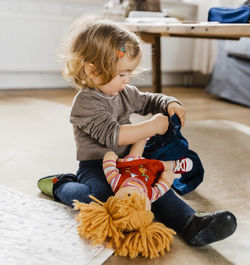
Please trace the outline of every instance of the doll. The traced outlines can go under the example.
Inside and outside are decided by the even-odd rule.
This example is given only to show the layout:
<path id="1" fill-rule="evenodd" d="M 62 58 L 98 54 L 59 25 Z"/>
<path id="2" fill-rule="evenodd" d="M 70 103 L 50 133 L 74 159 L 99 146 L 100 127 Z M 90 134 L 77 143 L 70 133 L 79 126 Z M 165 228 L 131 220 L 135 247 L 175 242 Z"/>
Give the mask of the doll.
<path id="1" fill-rule="evenodd" d="M 151 203 L 169 190 L 173 182 L 175 174 L 192 168 L 192 163 L 186 158 L 179 161 L 172 161 L 164 162 L 156 160 L 144 159 L 141 155 L 144 149 L 145 141 L 140 141 L 132 146 L 129 155 L 122 159 L 118 159 L 117 155 L 113 152 L 107 152 L 104 157 L 103 162 L 104 173 L 115 194 L 103 203 L 96 198 L 90 195 L 92 202 L 88 204 L 75 201 L 74 204 L 75 209 L 79 211 L 77 215 L 77 220 L 80 224 L 78 228 L 79 235 L 93 244 L 104 244 L 108 247 L 112 247 L 115 251 L 115 255 L 124 256 L 128 256 L 133 259 L 139 255 L 150 258 L 155 258 L 169 251 L 175 232 L 161 223 L 153 221 L 154 216 L 151 210 Z"/>
<path id="2" fill-rule="evenodd" d="M 105 154 L 103 161 L 103 165 L 104 173 L 116 197 L 121 197 L 122 199 L 126 193 L 133 193 L 144 194 L 146 201 L 146 209 L 151 210 L 151 204 L 170 189 L 176 175 L 178 174 L 187 172 L 191 170 L 193 166 L 192 160 L 189 158 L 185 158 L 175 161 L 161 161 L 153 159 L 146 159 L 141 156 L 143 152 L 146 140 L 142 140 L 132 145 L 129 155 L 123 158 L 119 159 L 114 152 L 110 151 Z"/>

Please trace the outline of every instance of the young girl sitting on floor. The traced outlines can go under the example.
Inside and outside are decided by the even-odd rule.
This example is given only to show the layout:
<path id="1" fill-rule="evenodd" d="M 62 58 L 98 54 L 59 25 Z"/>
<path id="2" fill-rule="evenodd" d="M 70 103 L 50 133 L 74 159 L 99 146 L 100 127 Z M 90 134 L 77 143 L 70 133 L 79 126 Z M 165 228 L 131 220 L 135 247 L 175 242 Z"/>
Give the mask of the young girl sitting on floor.
<path id="1" fill-rule="evenodd" d="M 131 144 L 155 135 L 162 135 L 168 130 L 169 120 L 163 113 L 167 113 L 170 117 L 175 114 L 179 117 L 182 127 L 185 121 L 185 111 L 182 105 L 176 98 L 156 93 L 142 93 L 136 87 L 129 85 L 131 74 L 139 64 L 142 54 L 140 40 L 136 34 L 132 33 L 115 23 L 100 20 L 90 21 L 83 17 L 73 24 L 70 31 L 66 34 L 64 59 L 65 63 L 64 76 L 70 79 L 79 90 L 74 100 L 71 112 L 70 120 L 73 125 L 74 134 L 77 150 L 77 158 L 80 162 L 77 174 L 60 174 L 46 177 L 38 180 L 38 186 L 42 192 L 71 207 L 74 199 L 88 204 L 91 200 L 89 194 L 104 202 L 113 194 L 112 190 L 105 177 L 102 166 L 102 160 L 107 151 L 113 151 L 120 157 L 126 156 L 129 152 Z M 182 200 L 171 189 L 152 203 L 152 210 L 156 218 L 167 226 L 173 229 L 189 244 L 193 246 L 203 246 L 230 236 L 236 230 L 236 217 L 228 211 L 221 211 L 208 214 L 199 214 Z M 153 118 L 136 124 L 131 124 L 129 116 L 133 113 L 144 115 L 152 113 Z M 149 159 L 154 159 L 154 157 L 145 157 Z"/>

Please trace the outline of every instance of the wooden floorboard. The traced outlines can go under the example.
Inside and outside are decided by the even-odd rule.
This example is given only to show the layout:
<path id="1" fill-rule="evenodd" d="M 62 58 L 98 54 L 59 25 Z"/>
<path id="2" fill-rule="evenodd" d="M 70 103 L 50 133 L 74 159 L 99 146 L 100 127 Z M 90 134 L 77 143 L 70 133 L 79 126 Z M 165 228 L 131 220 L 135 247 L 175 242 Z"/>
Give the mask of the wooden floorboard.
<path id="1" fill-rule="evenodd" d="M 171 87 L 163 87 L 163 93 L 169 95 L 173 96 L 179 99 L 187 110 L 187 119 L 192 120 L 205 120 L 209 119 L 224 120 L 228 120 L 238 122 L 250 126 L 250 108 L 224 100 L 206 93 L 203 88 Z M 64 104 L 71 106 L 73 98 L 77 91 L 69 88 L 70 89 L 58 89 L 44 90 L 38 89 L 30 90 L 4 90 L 0 91 L 0 100 L 7 101 L 15 97 L 44 99 Z M 141 91 L 150 91 L 149 87 L 148 89 L 141 89 Z"/>

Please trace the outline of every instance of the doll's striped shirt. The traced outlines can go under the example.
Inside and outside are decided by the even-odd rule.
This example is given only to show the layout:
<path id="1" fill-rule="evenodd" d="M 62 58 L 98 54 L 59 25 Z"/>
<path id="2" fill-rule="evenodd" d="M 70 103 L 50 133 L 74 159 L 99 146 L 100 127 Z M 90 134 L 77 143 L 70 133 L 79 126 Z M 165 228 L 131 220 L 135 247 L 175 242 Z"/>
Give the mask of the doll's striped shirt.
<path id="1" fill-rule="evenodd" d="M 120 186 L 125 187 L 132 187 L 137 188 L 141 190 L 146 194 L 148 195 L 148 196 L 152 203 L 164 194 L 170 189 L 170 185 L 165 179 L 161 178 L 152 186 L 146 185 L 148 184 L 144 182 L 140 179 L 135 177 L 131 177 Z M 114 193 L 115 192 L 119 189 L 118 184 L 120 180 L 121 176 L 116 166 L 116 161 L 112 160 L 105 160 L 107 161 L 103 161 L 103 167 L 106 178 L 112 189 Z M 119 159 L 119 162 L 125 162 L 132 161 L 140 159 L 145 159 L 139 156 L 126 156 L 125 158 Z"/>

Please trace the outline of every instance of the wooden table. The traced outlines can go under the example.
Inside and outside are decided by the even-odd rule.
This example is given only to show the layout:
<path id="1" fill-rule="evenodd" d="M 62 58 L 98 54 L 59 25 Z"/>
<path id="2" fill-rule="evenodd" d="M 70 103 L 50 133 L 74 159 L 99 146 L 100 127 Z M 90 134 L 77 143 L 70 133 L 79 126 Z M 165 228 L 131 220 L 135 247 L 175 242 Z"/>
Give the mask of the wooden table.
<path id="1" fill-rule="evenodd" d="M 193 24 L 189 23 L 160 23 L 156 24 L 142 23 L 134 23 L 126 22 L 121 24 L 125 26 L 130 30 L 139 34 L 141 38 L 144 42 L 152 44 L 152 50 L 155 52 L 152 52 L 152 83 L 154 91 L 159 93 L 162 91 L 161 72 L 161 46 L 160 37 L 178 37 L 199 38 L 222 39 L 238 39 L 241 37 L 250 37 L 250 24 L 222 24 L 211 22 L 197 23 Z"/>

